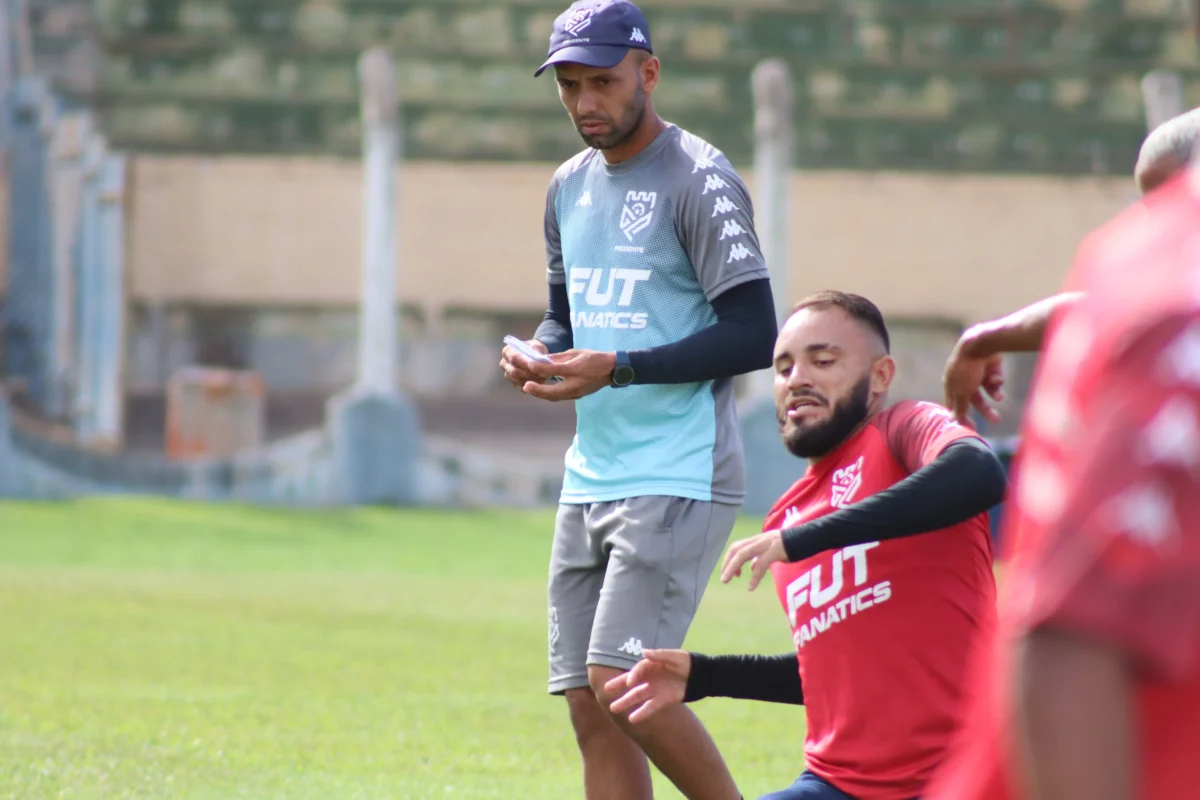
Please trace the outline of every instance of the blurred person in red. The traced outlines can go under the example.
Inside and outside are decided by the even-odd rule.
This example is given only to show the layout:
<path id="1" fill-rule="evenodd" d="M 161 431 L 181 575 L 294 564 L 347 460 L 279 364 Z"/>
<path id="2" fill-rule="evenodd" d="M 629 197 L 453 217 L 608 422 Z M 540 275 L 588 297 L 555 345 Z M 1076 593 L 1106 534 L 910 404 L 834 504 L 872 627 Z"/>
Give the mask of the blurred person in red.
<path id="1" fill-rule="evenodd" d="M 1014 474 L 1012 505 L 1003 538 L 1007 565 L 1001 596 L 998 634 L 982 651 L 962 729 L 924 800 L 1192 800 L 1200 795 L 1200 158 L 1083 241 L 1069 283 L 1080 295 L 1054 317 L 1022 429 L 1023 447 Z"/>
<path id="2" fill-rule="evenodd" d="M 971 407 L 990 422 L 999 422 L 999 414 L 989 402 L 1003 400 L 1003 353 L 1035 352 L 1041 349 L 1047 328 L 1054 317 L 1079 299 L 1080 293 L 1068 285 L 1065 291 L 1027 306 L 1001 318 L 976 324 L 963 333 L 948 359 L 943 376 L 946 404 L 961 423 L 966 423 Z M 1143 196 L 1154 191 L 1187 165 L 1200 134 L 1200 107 L 1173 118 L 1150 133 L 1141 147 L 1134 172 L 1135 183 Z"/>

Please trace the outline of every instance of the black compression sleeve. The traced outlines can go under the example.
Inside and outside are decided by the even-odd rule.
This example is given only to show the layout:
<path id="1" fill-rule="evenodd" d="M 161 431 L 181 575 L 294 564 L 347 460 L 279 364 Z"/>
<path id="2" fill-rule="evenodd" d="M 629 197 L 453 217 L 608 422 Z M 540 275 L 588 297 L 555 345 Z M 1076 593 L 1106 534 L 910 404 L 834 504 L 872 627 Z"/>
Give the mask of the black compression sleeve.
<path id="1" fill-rule="evenodd" d="M 803 705 L 804 701 L 796 653 L 775 656 L 743 655 L 709 656 L 691 653 L 692 662 L 683 702 L 691 702 L 708 697 L 723 697 L 798 705 Z"/>
<path id="2" fill-rule="evenodd" d="M 942 529 L 959 523 L 990 509 L 1002 500 L 1006 487 L 1006 478 L 1003 466 L 987 445 L 978 439 L 970 438 L 952 442 L 936 459 L 886 490 L 825 516 L 783 531 L 782 538 L 788 560 L 795 562 L 824 551 L 852 545 L 914 535 Z"/>
<path id="3" fill-rule="evenodd" d="M 768 279 L 756 279 L 734 286 L 710 302 L 718 320 L 714 324 L 678 341 L 652 348 L 629 351 L 630 362 L 635 372 L 635 384 L 667 384 L 696 382 L 726 378 L 771 366 L 777 329 L 773 297 Z"/>
<path id="4" fill-rule="evenodd" d="M 544 319 L 535 332 L 533 338 L 544 343 L 550 353 L 565 352 L 573 347 L 573 333 L 567 288 L 565 283 L 549 284 L 549 297 L 548 308 Z"/>

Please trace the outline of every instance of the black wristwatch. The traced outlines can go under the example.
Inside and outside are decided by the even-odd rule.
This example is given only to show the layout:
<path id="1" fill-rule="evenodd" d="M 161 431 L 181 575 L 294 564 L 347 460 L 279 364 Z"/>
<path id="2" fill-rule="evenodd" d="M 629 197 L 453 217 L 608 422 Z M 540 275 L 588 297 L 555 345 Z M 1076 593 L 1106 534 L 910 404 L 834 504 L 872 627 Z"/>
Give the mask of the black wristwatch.
<path id="1" fill-rule="evenodd" d="M 610 385 L 615 388 L 621 388 L 632 384 L 635 378 L 635 373 L 628 355 L 626 351 L 616 351 L 616 364 L 610 376 Z"/>

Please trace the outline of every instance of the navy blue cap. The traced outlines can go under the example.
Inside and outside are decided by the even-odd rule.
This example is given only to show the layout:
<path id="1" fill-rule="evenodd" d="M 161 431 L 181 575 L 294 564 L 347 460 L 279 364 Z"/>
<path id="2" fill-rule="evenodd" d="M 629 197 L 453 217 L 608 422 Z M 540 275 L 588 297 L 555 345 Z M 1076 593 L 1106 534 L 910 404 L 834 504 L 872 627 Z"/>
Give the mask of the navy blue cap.
<path id="1" fill-rule="evenodd" d="M 549 66 L 559 63 L 574 63 L 597 68 L 610 68 L 621 62 L 632 47 L 652 52 L 648 24 L 639 8 L 627 0 L 577 0 L 556 19 L 550 39 L 549 57 L 535 73 L 535 78 Z"/>

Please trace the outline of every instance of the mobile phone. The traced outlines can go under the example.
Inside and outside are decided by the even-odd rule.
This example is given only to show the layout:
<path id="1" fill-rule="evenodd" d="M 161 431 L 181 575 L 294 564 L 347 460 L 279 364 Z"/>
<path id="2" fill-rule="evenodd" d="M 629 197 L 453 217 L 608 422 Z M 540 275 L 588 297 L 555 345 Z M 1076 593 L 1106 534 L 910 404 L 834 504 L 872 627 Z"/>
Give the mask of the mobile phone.
<path id="1" fill-rule="evenodd" d="M 553 363 L 549 356 L 538 351 L 529 346 L 526 342 L 511 335 L 504 336 L 504 344 L 511 346 L 515 350 L 531 360 L 547 363 Z M 555 383 L 559 382 L 563 379 L 558 376 L 548 378 L 548 382 Z"/>
<path id="2" fill-rule="evenodd" d="M 506 335 L 503 340 L 505 344 L 512 347 L 528 359 L 552 364 L 552 360 L 547 355 L 535 350 L 524 341 L 517 338 L 511 335 Z"/>

